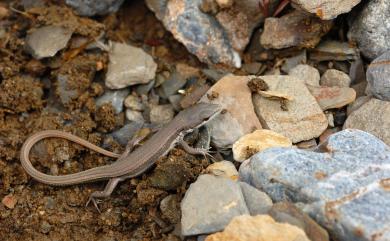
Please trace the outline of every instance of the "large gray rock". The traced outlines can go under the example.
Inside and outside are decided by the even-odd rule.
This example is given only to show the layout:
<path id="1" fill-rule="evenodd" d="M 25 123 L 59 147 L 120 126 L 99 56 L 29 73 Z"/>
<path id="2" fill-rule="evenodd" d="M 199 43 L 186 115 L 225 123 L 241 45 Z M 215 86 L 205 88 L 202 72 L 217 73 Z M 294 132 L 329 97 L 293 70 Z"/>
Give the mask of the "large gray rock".
<path id="1" fill-rule="evenodd" d="M 252 185 L 265 191 L 274 201 L 291 200 L 302 203 L 303 210 L 327 229 L 336 240 L 355 241 L 390 240 L 390 194 L 389 190 L 390 184 L 390 147 L 370 134 L 359 130 L 348 129 L 330 136 L 328 140 L 314 152 L 290 148 L 271 148 L 259 153 L 242 164 L 240 168 L 240 179 Z"/>
<path id="2" fill-rule="evenodd" d="M 354 20 L 348 34 L 349 39 L 353 41 L 357 41 L 359 48 L 364 56 L 370 59 L 374 59 L 386 51 L 390 49 L 390 41 L 388 41 L 390 37 L 390 1 L 386 0 L 370 0 L 364 7 L 357 17 L 354 17 Z"/>
<path id="3" fill-rule="evenodd" d="M 26 49 L 34 58 L 39 59 L 49 57 L 53 57 L 57 52 L 66 47 L 66 46 L 72 35 L 73 31 L 64 28 L 59 26 L 44 26 L 27 35 L 26 40 Z"/>
<path id="4" fill-rule="evenodd" d="M 181 203 L 182 219 L 181 217 L 182 233 L 184 236 L 210 233 L 223 230 L 228 223 L 236 216 L 247 214 L 249 214 L 239 183 L 227 178 L 221 177 L 216 177 L 212 175 L 205 174 L 198 177 L 197 181 L 190 185 Z"/>
<path id="5" fill-rule="evenodd" d="M 362 0 L 292 0 L 292 5 L 298 9 L 302 9 L 308 12 L 315 14 L 322 19 L 331 19 L 335 18 L 340 14 L 349 12 L 352 8 L 358 4 Z"/>
<path id="6" fill-rule="evenodd" d="M 383 54 L 374 60 L 369 66 L 367 70 L 366 77 L 367 75 L 367 80 L 370 86 L 370 90 L 373 95 L 379 99 L 383 100 L 390 101 L 390 77 L 389 79 L 390 73 L 390 51 L 388 51 Z"/>
<path id="7" fill-rule="evenodd" d="M 266 214 L 270 210 L 273 204 L 271 198 L 265 193 L 244 182 L 239 182 L 245 201 L 251 216 Z"/>
<path id="8" fill-rule="evenodd" d="M 116 12 L 124 1 L 125 0 L 101 0 L 97 1 L 91 0 L 66 0 L 66 4 L 74 8 L 79 15 L 85 16 L 104 15 L 109 13 Z"/>
<path id="9" fill-rule="evenodd" d="M 359 129 L 370 133 L 376 136 L 389 145 L 390 145 L 390 102 L 386 101 L 382 101 L 375 99 L 363 100 L 366 101 L 361 107 L 351 113 L 348 117 L 344 125 L 344 128 L 350 128 Z"/>

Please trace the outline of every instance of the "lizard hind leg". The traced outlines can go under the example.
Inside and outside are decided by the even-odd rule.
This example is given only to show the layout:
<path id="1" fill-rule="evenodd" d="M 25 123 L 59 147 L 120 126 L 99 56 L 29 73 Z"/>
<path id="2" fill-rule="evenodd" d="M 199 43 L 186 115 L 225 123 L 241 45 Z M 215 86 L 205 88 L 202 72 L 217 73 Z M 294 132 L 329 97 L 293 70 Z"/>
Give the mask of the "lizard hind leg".
<path id="1" fill-rule="evenodd" d="M 105 198 L 110 196 L 114 190 L 118 183 L 126 179 L 125 177 L 114 177 L 116 178 L 111 178 L 107 184 L 106 185 L 104 190 L 102 191 L 96 191 L 91 194 L 86 204 L 86 208 L 88 206 L 91 201 L 95 207 L 98 211 L 100 214 L 100 210 L 98 206 L 98 202 L 97 198 Z"/>

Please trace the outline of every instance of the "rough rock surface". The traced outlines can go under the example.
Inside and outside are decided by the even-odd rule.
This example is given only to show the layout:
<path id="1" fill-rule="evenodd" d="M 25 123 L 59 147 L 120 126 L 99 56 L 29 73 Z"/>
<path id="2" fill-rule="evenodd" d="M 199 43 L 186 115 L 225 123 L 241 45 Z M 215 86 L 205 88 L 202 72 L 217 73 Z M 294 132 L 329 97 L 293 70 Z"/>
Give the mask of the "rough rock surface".
<path id="1" fill-rule="evenodd" d="M 27 35 L 26 40 L 26 49 L 35 59 L 40 59 L 48 57 L 52 57 L 61 49 L 65 48 L 72 35 L 72 31 L 59 26 L 44 26 Z"/>
<path id="2" fill-rule="evenodd" d="M 351 79 L 348 74 L 345 73 L 341 71 L 334 69 L 329 69 L 322 75 L 321 80 L 321 85 L 324 86 L 335 87 L 333 86 L 340 87 L 349 87 L 351 83 Z"/>
<path id="3" fill-rule="evenodd" d="M 246 214 L 249 214 L 240 186 L 238 183 L 227 178 L 205 174 L 198 177 L 197 181 L 191 184 L 184 197 L 181 203 L 182 216 L 181 220 L 182 230 L 182 234 L 186 236 L 193 235 L 216 232 L 224 229 L 226 225 L 230 222 L 233 217 Z"/>
<path id="4" fill-rule="evenodd" d="M 104 15 L 109 13 L 116 12 L 124 1 L 125 0 L 101 0 L 97 1 L 91 0 L 66 0 L 66 4 L 74 8 L 79 15 L 85 16 Z"/>
<path id="5" fill-rule="evenodd" d="M 354 17 L 352 25 L 348 33 L 349 40 L 356 41 L 362 54 L 366 57 L 370 59 L 374 59 L 379 56 L 386 51 L 390 49 L 390 41 L 388 41 L 390 37 L 390 1 L 384 0 L 372 0 L 367 3 L 357 17 Z"/>
<path id="6" fill-rule="evenodd" d="M 145 84 L 155 77 L 157 66 L 152 57 L 143 50 L 143 49 L 120 43 L 113 42 L 109 54 L 109 62 L 108 69 L 105 82 L 107 87 L 114 89 L 118 89 L 137 84 Z"/>
<path id="7" fill-rule="evenodd" d="M 306 84 L 315 86 L 319 86 L 320 80 L 320 75 L 319 71 L 315 68 L 309 65 L 303 64 L 299 64 L 290 70 L 288 73 L 291 76 L 293 76 L 299 79 L 304 81 Z"/>
<path id="8" fill-rule="evenodd" d="M 288 110 L 282 110 L 280 101 L 263 97 L 258 94 L 254 95 L 253 101 L 256 113 L 261 121 L 262 125 L 266 128 L 276 132 L 290 139 L 294 143 L 318 137 L 326 128 L 328 124 L 327 118 L 314 98 L 310 93 L 303 81 L 291 76 L 260 76 L 268 85 L 270 90 L 282 92 L 293 97 L 293 100 L 288 102 L 286 106 Z"/>
<path id="9" fill-rule="evenodd" d="M 270 216 L 266 215 L 251 216 L 245 215 L 241 215 L 243 216 L 236 217 L 232 220 L 223 232 L 216 233 L 208 236 L 205 241 L 224 241 L 228 240 L 233 241 L 253 241 L 257 240 L 266 241 L 309 241 L 303 230 L 300 229 L 295 226 L 285 223 L 278 223 L 273 220 Z"/>
<path id="10" fill-rule="evenodd" d="M 370 86 L 370 90 L 373 95 L 377 98 L 383 100 L 390 101 L 390 77 L 389 79 L 390 71 L 390 51 L 388 51 L 383 54 L 374 60 L 369 66 L 367 70 L 367 80 Z"/>
<path id="11" fill-rule="evenodd" d="M 260 40 L 262 45 L 267 48 L 279 49 L 297 46 L 304 48 L 312 48 L 316 46 L 324 35 L 329 31 L 332 25 L 332 21 L 324 21 L 310 14 L 299 11 L 295 11 L 278 18 L 269 17 L 265 20 L 263 33 Z"/>
<path id="12" fill-rule="evenodd" d="M 363 240 L 368 241 L 374 239 L 384 241 L 390 239 L 390 194 L 389 190 L 390 184 L 389 180 L 390 174 L 390 147 L 372 135 L 363 131 L 349 129 L 334 134 L 314 152 L 290 148 L 271 148 L 254 156 L 242 164 L 239 171 L 241 180 L 245 181 L 265 191 L 274 201 L 291 200 L 302 203 L 304 211 L 325 227 L 336 240 L 344 240 L 348 241 Z"/>
<path id="13" fill-rule="evenodd" d="M 250 215 L 254 215 L 267 214 L 267 213 L 271 208 L 273 204 L 271 198 L 265 193 L 248 184 L 244 182 L 239 182 L 245 201 L 249 211 Z"/>
<path id="14" fill-rule="evenodd" d="M 359 129 L 370 133 L 374 135 L 389 145 L 390 145 L 390 102 L 375 99 L 371 99 L 366 102 L 359 108 L 351 113 L 348 117 L 345 123 L 344 128 L 350 128 Z"/>
<path id="15" fill-rule="evenodd" d="M 245 134 L 251 133 L 254 130 L 262 128 L 260 123 L 255 113 L 251 97 L 251 92 L 247 85 L 249 78 L 245 76 L 236 76 L 230 75 L 224 77 L 209 89 L 207 93 L 200 101 L 203 102 L 208 102 L 220 104 L 223 108 L 227 110 L 226 113 L 218 115 L 216 118 L 207 123 L 207 125 L 210 129 L 213 143 L 219 147 L 229 147 L 239 138 Z"/>
<path id="16" fill-rule="evenodd" d="M 339 108 L 347 105 L 353 102 L 356 98 L 356 93 L 354 89 L 352 88 L 330 87 L 323 86 L 319 87 L 311 86 L 307 86 L 310 91 L 310 92 L 315 98 L 318 103 L 323 110 L 326 110 L 335 108 Z"/>
<path id="17" fill-rule="evenodd" d="M 351 9 L 358 4 L 362 0 L 291 0 L 294 7 L 305 10 L 306 11 L 315 14 L 322 19 L 331 19 L 335 18 L 339 15 L 345 13 L 350 12 Z"/>
<path id="18" fill-rule="evenodd" d="M 270 130 L 263 129 L 261 130 L 257 130 L 252 133 L 243 136 L 233 144 L 232 150 L 234 159 L 241 162 L 245 160 L 251 156 L 268 148 L 273 147 L 288 147 L 292 146 L 291 140 L 287 138 L 282 135 Z"/>

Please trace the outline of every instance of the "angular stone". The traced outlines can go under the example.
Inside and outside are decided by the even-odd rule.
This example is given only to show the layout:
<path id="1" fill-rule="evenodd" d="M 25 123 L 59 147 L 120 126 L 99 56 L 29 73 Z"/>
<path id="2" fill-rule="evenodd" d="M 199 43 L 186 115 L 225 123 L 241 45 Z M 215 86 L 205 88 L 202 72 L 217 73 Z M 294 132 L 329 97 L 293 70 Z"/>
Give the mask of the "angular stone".
<path id="1" fill-rule="evenodd" d="M 154 62 L 153 58 L 142 49 L 125 44 L 114 42 L 112 42 L 112 46 L 109 53 L 109 63 L 105 82 L 107 87 L 114 89 L 118 89 L 133 85 L 140 84 L 146 84 L 155 77 L 155 73 L 158 65 Z"/>
<path id="2" fill-rule="evenodd" d="M 200 102 L 214 103 L 220 104 L 223 108 L 227 110 L 226 113 L 218 115 L 216 118 L 207 123 L 207 125 L 210 129 L 213 143 L 219 147 L 229 147 L 239 138 L 245 134 L 250 133 L 254 130 L 262 128 L 260 123 L 255 113 L 251 97 L 251 92 L 247 85 L 250 77 L 229 75 L 222 78 L 214 85 L 210 88 L 205 96 L 203 96 Z"/>
<path id="3" fill-rule="evenodd" d="M 312 48 L 316 46 L 324 35 L 329 31 L 332 25 L 332 21 L 324 21 L 310 14 L 299 11 L 293 11 L 293 12 L 286 14 L 279 18 L 270 17 L 265 19 L 264 30 L 260 38 L 261 43 L 265 48 L 280 49 L 291 47 Z"/>
<path id="4" fill-rule="evenodd" d="M 364 103 L 361 107 L 351 113 L 348 117 L 345 123 L 344 128 L 350 128 L 359 129 L 370 133 L 374 135 L 389 145 L 390 145 L 390 102 L 378 100 L 372 98 Z"/>
<path id="5" fill-rule="evenodd" d="M 273 147 L 288 147 L 292 146 L 291 140 L 284 136 L 275 132 L 270 130 L 263 129 L 261 130 L 257 130 L 252 133 L 243 136 L 233 144 L 232 150 L 233 152 L 233 156 L 235 160 L 241 162 L 247 159 L 251 156 L 268 148 Z"/>
<path id="6" fill-rule="evenodd" d="M 104 104 L 109 103 L 114 107 L 115 111 L 116 115 L 117 114 L 123 111 L 123 105 L 124 99 L 128 96 L 130 91 L 127 89 L 123 89 L 121 90 L 112 91 L 110 90 L 106 90 L 104 94 L 96 99 L 96 106 L 99 107 L 103 105 Z"/>
<path id="7" fill-rule="evenodd" d="M 291 76 L 260 76 L 268 85 L 270 90 L 280 91 L 290 95 L 295 99 L 286 104 L 287 111 L 281 109 L 281 104 L 279 100 L 268 99 L 256 94 L 253 98 L 256 113 L 264 126 L 271 130 L 276 132 L 288 138 L 294 143 L 318 137 L 326 128 L 328 124 L 326 117 L 314 98 L 311 94 L 303 81 Z"/>
<path id="8" fill-rule="evenodd" d="M 328 60 L 332 61 L 336 61 L 355 60 L 359 58 L 359 53 L 357 48 L 352 46 L 347 42 L 342 42 L 330 40 L 329 40 L 321 42 L 315 49 L 310 50 L 310 59 L 318 61 L 328 61 Z"/>
<path id="9" fill-rule="evenodd" d="M 293 76 L 299 79 L 304 81 L 306 84 L 315 86 L 319 86 L 320 80 L 320 75 L 319 71 L 315 68 L 309 65 L 303 64 L 299 64 L 290 70 L 288 73 L 291 76 Z"/>
<path id="10" fill-rule="evenodd" d="M 300 241 L 310 241 L 305 234 L 304 231 L 292 225 L 285 223 L 278 223 L 273 220 L 271 216 L 265 215 L 259 215 L 255 216 L 241 215 L 243 216 L 236 217 L 232 220 L 223 232 L 216 233 L 208 236 L 205 241 L 225 241 L 229 240 L 234 241 Z"/>
<path id="11" fill-rule="evenodd" d="M 329 69 L 322 75 L 321 80 L 321 84 L 322 86 L 335 87 L 349 87 L 351 83 L 351 78 L 345 73 L 341 71 L 334 69 Z"/>
<path id="12" fill-rule="evenodd" d="M 229 179 L 221 177 L 217 177 L 206 174 L 198 177 L 197 181 L 191 184 L 186 193 L 181 203 L 182 216 L 181 220 L 182 230 L 182 234 L 186 236 L 210 233 L 223 230 L 228 223 L 236 216 L 245 214 L 249 214 L 240 186 L 238 183 Z"/>
<path id="13" fill-rule="evenodd" d="M 320 86 L 322 87 L 307 86 L 310 91 L 310 92 L 315 98 L 318 103 L 322 109 L 322 110 L 326 110 L 336 108 L 340 108 L 349 104 L 356 100 L 356 94 L 355 90 L 351 88 L 332 87 Z"/>
<path id="14" fill-rule="evenodd" d="M 109 13 L 111 13 L 116 12 L 124 1 L 125 0 L 101 0 L 97 1 L 85 0 L 66 0 L 66 4 L 74 8 L 79 15 L 84 16 L 105 15 Z"/>
<path id="15" fill-rule="evenodd" d="M 306 234 L 311 241 L 329 241 L 329 236 L 326 230 L 324 229 L 306 214 L 297 208 L 294 204 L 287 202 L 280 202 L 275 204 L 274 204 L 269 212 L 269 214 L 275 221 L 283 223 L 288 223 L 297 227 L 305 231 Z"/>
<path id="16" fill-rule="evenodd" d="M 143 127 L 143 123 L 139 122 L 132 122 L 128 124 L 127 124 L 118 130 L 117 130 L 112 133 L 111 134 L 114 139 L 120 144 L 123 146 L 125 146 L 128 142 L 137 132 L 139 130 Z"/>
<path id="17" fill-rule="evenodd" d="M 59 26 L 44 26 L 27 35 L 26 40 L 26 49 L 34 58 L 39 59 L 56 56 L 54 55 L 62 49 L 65 48 L 72 35 L 73 31 L 64 28 Z"/>
<path id="18" fill-rule="evenodd" d="M 358 4 L 362 0 L 292 0 L 292 5 L 296 8 L 304 10 L 310 13 L 316 14 L 319 18 L 324 19 L 334 19 L 339 15 L 344 13 L 348 13 L 352 8 Z"/>
<path id="19" fill-rule="evenodd" d="M 302 64 L 306 64 L 307 60 L 307 56 L 306 49 L 305 49 L 298 54 L 298 55 L 288 58 L 286 58 L 284 64 L 283 63 L 281 70 L 289 74 L 290 70 L 298 65 Z"/>
<path id="20" fill-rule="evenodd" d="M 327 142 L 322 145 L 314 152 L 288 148 L 270 148 L 254 156 L 243 163 L 240 167 L 240 179 L 266 192 L 274 201 L 293 200 L 302 204 L 303 210 L 328 230 L 332 237 L 336 240 L 354 241 L 359 240 L 370 241 L 374 236 L 378 240 L 390 240 L 390 194 L 389 190 L 390 164 L 390 147 L 370 134 L 359 130 L 347 129 L 330 136 Z"/>
<path id="21" fill-rule="evenodd" d="M 219 176 L 231 179 L 231 180 L 236 181 L 238 178 L 238 172 L 236 168 L 232 162 L 230 161 L 218 161 L 220 162 L 216 162 L 208 166 L 205 171 L 210 174 L 214 175 L 215 176 Z"/>
<path id="22" fill-rule="evenodd" d="M 373 61 L 369 66 L 367 70 L 367 80 L 369 84 L 370 88 L 370 92 L 377 98 L 383 100 L 390 101 L 390 80 L 389 76 L 390 72 L 390 51 L 387 51 Z"/>
<path id="23" fill-rule="evenodd" d="M 253 215 L 267 214 L 267 213 L 271 208 L 273 204 L 271 199 L 267 194 L 244 182 L 239 182 L 247 206 L 249 211 L 250 215 L 255 216 Z"/>
<path id="24" fill-rule="evenodd" d="M 362 54 L 366 57 L 372 60 L 376 58 L 382 54 L 386 51 L 390 49 L 390 41 L 387 40 L 390 38 L 390 2 L 386 0 L 375 0 L 373 1 L 367 1 L 367 4 L 363 8 L 361 12 L 356 16 L 352 15 L 353 17 L 353 22 L 348 33 L 348 38 L 352 41 L 356 41 Z"/>

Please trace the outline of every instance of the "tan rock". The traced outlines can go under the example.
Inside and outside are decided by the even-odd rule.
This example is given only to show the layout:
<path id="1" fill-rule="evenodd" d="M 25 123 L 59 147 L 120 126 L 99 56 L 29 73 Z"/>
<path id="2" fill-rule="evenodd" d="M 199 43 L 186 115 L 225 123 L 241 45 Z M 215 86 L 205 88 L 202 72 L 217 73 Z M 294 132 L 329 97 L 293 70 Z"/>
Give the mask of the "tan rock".
<path id="1" fill-rule="evenodd" d="M 272 147 L 288 147 L 292 146 L 291 140 L 286 137 L 275 132 L 270 130 L 262 129 L 264 130 L 257 130 L 254 132 L 246 135 L 242 137 L 234 143 L 232 148 L 233 152 L 234 159 L 241 162 L 247 159 L 253 155 L 266 149 Z"/>
<path id="2" fill-rule="evenodd" d="M 335 18 L 340 14 L 349 12 L 354 6 L 358 4 L 361 0 L 292 0 L 292 5 L 296 8 L 302 9 L 308 12 L 315 14 L 322 19 L 331 19 Z"/>
<path id="3" fill-rule="evenodd" d="M 12 194 L 9 194 L 5 196 L 2 200 L 2 204 L 7 207 L 7 208 L 12 209 L 14 208 L 17 202 L 17 201 L 16 197 Z"/>
<path id="4" fill-rule="evenodd" d="M 267 84 L 270 90 L 283 92 L 293 97 L 293 101 L 288 101 L 283 107 L 280 101 L 267 98 L 265 98 L 257 94 L 254 95 L 253 100 L 256 112 L 263 126 L 288 138 L 294 143 L 318 137 L 328 126 L 327 118 L 314 98 L 310 93 L 303 80 L 301 80 L 291 76 L 260 76 Z"/>
<path id="5" fill-rule="evenodd" d="M 261 215 L 253 216 L 243 215 L 233 218 L 232 220 L 223 232 L 219 232 L 208 236 L 205 241 L 275 241 L 309 241 L 304 231 L 292 225 L 285 223 L 278 223 L 274 221 L 274 219 L 267 215 Z"/>
<path id="6" fill-rule="evenodd" d="M 238 76 L 230 75 L 222 78 L 213 86 L 209 89 L 205 96 L 203 96 L 200 102 L 214 103 L 220 104 L 226 111 L 218 116 L 207 124 L 210 129 L 213 143 L 219 147 L 230 147 L 240 137 L 262 127 L 255 113 L 253 103 L 252 104 L 251 92 L 247 84 L 249 77 L 245 76 Z"/>
<path id="7" fill-rule="evenodd" d="M 340 87 L 349 87 L 351 83 L 351 78 L 345 73 L 341 71 L 334 69 L 329 69 L 325 71 L 321 78 L 321 84 L 322 86 L 326 86 L 333 87 L 333 86 Z"/>
<path id="8" fill-rule="evenodd" d="M 230 161 L 219 161 L 221 162 L 216 162 L 212 164 L 207 167 L 205 172 L 209 174 L 211 174 L 215 176 L 220 176 L 228 178 L 235 181 L 238 180 L 239 175 L 237 170 L 233 163 Z"/>
<path id="9" fill-rule="evenodd" d="M 320 79 L 320 75 L 319 71 L 315 68 L 309 65 L 305 64 L 300 64 L 296 66 L 289 71 L 288 74 L 302 80 L 307 84 L 315 86 L 319 86 Z"/>
<path id="10" fill-rule="evenodd" d="M 322 110 L 326 110 L 336 108 L 340 108 L 349 104 L 355 101 L 356 97 L 356 93 L 354 89 L 350 88 L 333 87 L 329 87 L 323 86 L 322 87 L 308 86 L 310 92 L 315 98 L 320 106 L 321 106 Z"/>

